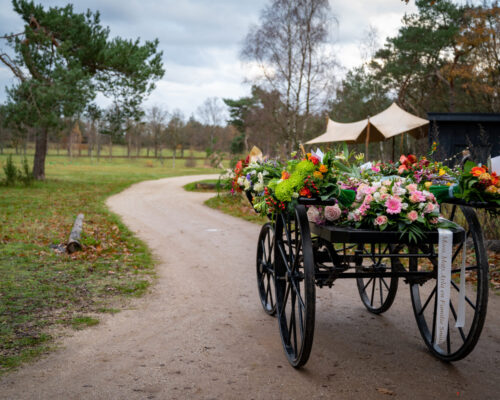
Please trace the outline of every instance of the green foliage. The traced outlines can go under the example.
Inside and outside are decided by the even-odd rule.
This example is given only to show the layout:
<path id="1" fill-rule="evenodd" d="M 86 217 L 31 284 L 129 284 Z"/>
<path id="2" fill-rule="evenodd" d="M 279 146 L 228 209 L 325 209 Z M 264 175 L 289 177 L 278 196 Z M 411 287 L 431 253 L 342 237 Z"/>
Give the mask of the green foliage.
<path id="1" fill-rule="evenodd" d="M 23 158 L 22 167 L 22 171 L 19 175 L 19 179 L 22 181 L 25 186 L 29 186 L 33 184 L 34 178 L 32 171 L 28 163 L 27 158 Z"/>
<path id="2" fill-rule="evenodd" d="M 163 76 L 161 57 L 162 53 L 157 51 L 158 41 L 147 41 L 142 45 L 136 40 L 127 40 L 119 38 L 109 39 L 109 29 L 101 26 L 99 12 L 76 13 L 71 4 L 61 7 L 46 8 L 31 1 L 21 0 L 13 0 L 14 11 L 22 18 L 25 24 L 23 31 L 18 35 L 7 36 L 7 42 L 16 54 L 14 60 L 0 58 L 14 74 L 19 81 L 7 90 L 8 101 L 5 107 L 6 122 L 16 127 L 27 126 L 40 128 L 39 134 L 46 139 L 47 129 L 59 127 L 62 122 L 62 117 L 70 117 L 82 113 L 99 92 L 113 98 L 123 111 L 124 115 L 132 117 L 140 113 L 139 107 L 144 97 L 150 93 L 154 87 L 154 82 Z M 36 178 L 43 177 L 43 171 L 35 171 Z M 38 153 L 34 156 L 44 160 L 44 154 Z"/>
<path id="3" fill-rule="evenodd" d="M 245 133 L 238 134 L 240 135 L 235 136 L 231 142 L 230 147 L 231 154 L 240 154 L 244 152 L 245 144 Z"/>
<path id="4" fill-rule="evenodd" d="M 13 186 L 16 182 L 20 174 L 20 172 L 13 162 L 12 155 L 9 155 L 3 168 L 5 175 L 5 181 L 4 181 L 7 186 Z"/>

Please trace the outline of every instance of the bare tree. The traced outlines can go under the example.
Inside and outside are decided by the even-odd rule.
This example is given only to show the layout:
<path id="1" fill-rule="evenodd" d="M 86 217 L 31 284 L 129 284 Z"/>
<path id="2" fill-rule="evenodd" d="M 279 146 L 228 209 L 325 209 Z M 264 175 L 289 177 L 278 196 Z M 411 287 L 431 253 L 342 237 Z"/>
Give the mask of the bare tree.
<path id="1" fill-rule="evenodd" d="M 260 25 L 252 27 L 244 42 L 241 54 L 242 60 L 255 65 L 259 68 L 260 74 L 252 80 L 270 92 L 278 92 L 284 105 L 281 131 L 281 135 L 288 148 L 293 148 L 308 129 L 308 123 L 312 114 L 323 111 L 334 87 L 334 75 L 336 64 L 331 51 L 331 28 L 335 20 L 331 12 L 328 0 L 274 0 L 261 12 Z"/>
<path id="2" fill-rule="evenodd" d="M 369 25 L 367 29 L 363 33 L 363 35 L 359 42 L 359 50 L 361 58 L 365 64 L 374 58 L 377 51 L 380 47 L 379 38 L 379 33 L 377 28 L 373 25 Z"/>
<path id="3" fill-rule="evenodd" d="M 219 98 L 215 97 L 208 97 L 201 106 L 198 107 L 197 112 L 202 122 L 208 127 L 209 137 L 210 137 L 209 144 L 207 150 L 209 153 L 213 152 L 216 142 L 216 137 L 217 129 L 224 124 L 226 115 L 226 107 L 222 103 Z"/>
<path id="4" fill-rule="evenodd" d="M 163 109 L 158 106 L 153 106 L 147 114 L 148 123 L 149 127 L 149 132 L 151 133 L 152 137 L 155 158 L 159 157 L 158 156 L 161 145 L 162 137 L 165 131 L 165 127 L 168 116 L 168 111 Z"/>

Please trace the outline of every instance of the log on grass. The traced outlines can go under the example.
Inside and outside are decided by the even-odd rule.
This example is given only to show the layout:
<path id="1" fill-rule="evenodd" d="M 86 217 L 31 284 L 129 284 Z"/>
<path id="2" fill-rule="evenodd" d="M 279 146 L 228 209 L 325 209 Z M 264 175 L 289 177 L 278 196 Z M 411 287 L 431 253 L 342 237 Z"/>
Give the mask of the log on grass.
<path id="1" fill-rule="evenodd" d="M 79 213 L 76 218 L 72 229 L 69 238 L 66 248 L 68 253 L 73 253 L 82 249 L 80 241 L 81 234 L 82 230 L 84 214 Z"/>

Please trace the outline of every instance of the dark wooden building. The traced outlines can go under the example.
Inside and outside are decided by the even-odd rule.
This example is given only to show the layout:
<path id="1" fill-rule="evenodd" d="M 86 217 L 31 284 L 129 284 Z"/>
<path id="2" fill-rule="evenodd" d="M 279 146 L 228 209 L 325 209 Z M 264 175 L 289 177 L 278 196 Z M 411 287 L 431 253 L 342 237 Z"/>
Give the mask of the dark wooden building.
<path id="1" fill-rule="evenodd" d="M 439 143 L 438 150 L 436 156 L 441 159 L 449 158 L 461 153 L 464 149 L 469 148 L 473 161 L 486 163 L 488 156 L 494 157 L 500 155 L 500 114 L 472 113 L 428 113 L 427 115 L 430 122 L 429 129 L 429 143 L 435 141 Z"/>

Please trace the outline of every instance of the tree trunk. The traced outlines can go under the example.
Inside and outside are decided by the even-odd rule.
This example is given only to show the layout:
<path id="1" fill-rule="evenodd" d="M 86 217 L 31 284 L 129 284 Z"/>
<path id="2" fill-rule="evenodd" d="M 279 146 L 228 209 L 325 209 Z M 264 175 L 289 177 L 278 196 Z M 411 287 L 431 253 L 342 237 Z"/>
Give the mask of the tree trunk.
<path id="1" fill-rule="evenodd" d="M 42 128 L 36 136 L 36 141 L 34 161 L 33 168 L 33 175 L 35 179 L 40 180 L 45 180 L 45 162 L 47 150 L 48 134 L 48 128 Z"/>

